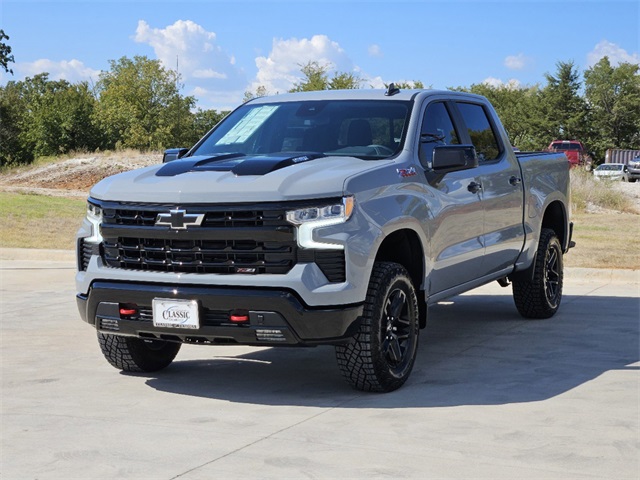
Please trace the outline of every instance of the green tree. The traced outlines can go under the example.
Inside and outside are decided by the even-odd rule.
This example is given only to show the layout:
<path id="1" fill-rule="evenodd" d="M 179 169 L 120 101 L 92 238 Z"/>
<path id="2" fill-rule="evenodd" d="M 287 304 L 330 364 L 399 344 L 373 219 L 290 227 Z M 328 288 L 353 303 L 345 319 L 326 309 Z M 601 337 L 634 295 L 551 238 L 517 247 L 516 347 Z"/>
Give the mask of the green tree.
<path id="1" fill-rule="evenodd" d="M 243 103 L 245 103 L 250 100 L 261 97 L 269 95 L 269 94 L 265 86 L 261 85 L 260 85 L 256 88 L 255 92 L 251 92 L 250 90 L 245 91 L 243 99 Z"/>
<path id="2" fill-rule="evenodd" d="M 321 64 L 316 61 L 310 61 L 306 64 L 301 66 L 300 72 L 304 75 L 303 79 L 295 83 L 292 89 L 288 90 L 291 92 L 318 91 L 327 90 L 329 85 L 328 73 L 330 68 L 330 66 L 326 64 Z"/>
<path id="3" fill-rule="evenodd" d="M 640 83 L 639 66 L 635 64 L 623 63 L 616 67 L 612 66 L 608 58 L 605 57 L 584 73 L 585 83 L 585 96 L 591 110 L 594 130 L 592 139 L 593 147 L 598 158 L 602 159 L 607 148 L 617 148 L 640 149 Z"/>
<path id="4" fill-rule="evenodd" d="M 541 91 L 539 96 L 541 117 L 538 127 L 541 133 L 545 134 L 549 142 L 555 139 L 572 139 L 585 140 L 588 135 L 588 111 L 586 102 L 580 94 L 582 86 L 580 79 L 580 74 L 572 61 L 567 62 L 557 62 L 557 75 L 545 74 L 547 84 Z"/>
<path id="5" fill-rule="evenodd" d="M 0 29 L 0 67 L 7 73 L 13 74 L 13 70 L 8 67 L 9 62 L 15 62 L 11 47 L 2 40 L 9 40 L 9 36 L 5 34 L 4 30 Z"/>
<path id="6" fill-rule="evenodd" d="M 27 108 L 27 103 L 23 95 L 21 83 L 11 81 L 5 86 L 0 88 L 0 146 L 0 166 L 7 166 L 28 163 L 33 160 L 33 151 L 29 145 L 25 144 L 22 132 L 25 123 L 24 119 Z"/>
<path id="7" fill-rule="evenodd" d="M 331 90 L 359 89 L 361 87 L 362 81 L 358 75 L 352 73 L 344 72 L 338 72 L 329 80 L 328 89 Z"/>
<path id="8" fill-rule="evenodd" d="M 360 88 L 362 81 L 356 74 L 345 72 L 337 72 L 329 79 L 329 73 L 331 69 L 331 64 L 322 64 L 317 61 L 310 61 L 306 64 L 301 66 L 301 72 L 304 78 L 294 84 L 293 88 L 288 91 L 291 92 L 318 91 L 323 90 L 346 89 L 356 89 Z"/>
<path id="9" fill-rule="evenodd" d="M 195 104 L 195 100 L 192 96 L 182 97 L 179 92 L 179 78 L 176 72 L 163 68 L 158 60 L 152 60 L 144 56 L 136 56 L 132 59 L 123 57 L 116 61 L 110 61 L 110 70 L 101 73 L 97 86 L 99 97 L 95 118 L 106 134 L 106 145 L 110 148 L 127 147 L 141 149 L 161 149 L 171 145 L 182 145 L 190 136 L 189 128 L 192 124 L 191 109 Z"/>
<path id="10" fill-rule="evenodd" d="M 32 146 L 34 156 L 56 155 L 74 150 L 94 150 L 100 146 L 100 140 L 98 130 L 92 119 L 95 103 L 95 98 L 87 82 L 72 84 L 64 80 L 50 81 L 46 72 L 25 81 L 25 91 L 28 108 L 28 122 L 25 126 L 23 133 L 26 142 Z"/>
<path id="11" fill-rule="evenodd" d="M 201 110 L 203 109 L 198 109 L 192 116 L 192 124 L 190 128 L 191 136 L 187 139 L 187 143 L 181 144 L 180 146 L 189 147 L 193 145 L 203 136 L 223 119 L 230 112 L 226 111 L 217 111 L 213 109 Z"/>
<path id="12" fill-rule="evenodd" d="M 397 82 L 393 82 L 396 88 L 401 89 L 399 90 L 416 89 L 424 89 L 425 87 L 422 81 L 416 80 L 409 82 L 405 81 Z M 385 87 L 388 87 L 390 85 L 385 83 Z"/>
<path id="13" fill-rule="evenodd" d="M 19 82 L 9 82 L 6 87 L 0 89 L 0 114 L 2 118 L 0 133 L 3 148 L 0 154 L 0 161 L 4 165 L 30 162 L 37 156 L 55 155 L 73 150 L 92 150 L 100 146 L 100 140 L 97 128 L 91 120 L 95 103 L 95 97 L 86 82 L 71 84 L 65 80 L 49 81 L 47 72 Z"/>

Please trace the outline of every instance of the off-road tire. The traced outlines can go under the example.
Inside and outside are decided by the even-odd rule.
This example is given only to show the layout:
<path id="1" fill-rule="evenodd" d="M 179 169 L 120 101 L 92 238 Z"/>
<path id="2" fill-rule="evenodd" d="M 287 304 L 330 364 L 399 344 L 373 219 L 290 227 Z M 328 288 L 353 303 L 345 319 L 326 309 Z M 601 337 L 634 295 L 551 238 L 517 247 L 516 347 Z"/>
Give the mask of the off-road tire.
<path id="1" fill-rule="evenodd" d="M 348 343 L 336 346 L 336 355 L 339 368 L 347 381 L 355 388 L 362 391 L 389 392 L 397 389 L 405 383 L 413 367 L 417 351 L 419 334 L 418 305 L 415 289 L 407 271 L 402 265 L 389 262 L 377 262 L 374 266 L 370 280 L 358 332 L 352 337 Z"/>
<path id="2" fill-rule="evenodd" d="M 109 363 L 116 368 L 128 372 L 152 372 L 160 370 L 168 366 L 173 360 L 180 349 L 181 344 L 159 340 L 146 340 L 132 337 L 128 337 L 106 334 L 98 332 L 98 339 L 102 353 Z"/>
<path id="3" fill-rule="evenodd" d="M 562 300 L 563 278 L 563 253 L 558 237 L 552 229 L 542 229 L 536 255 L 533 279 L 521 279 L 513 281 L 513 295 L 515 304 L 519 312 L 523 317 L 533 319 L 544 319 L 552 317 L 558 309 Z"/>

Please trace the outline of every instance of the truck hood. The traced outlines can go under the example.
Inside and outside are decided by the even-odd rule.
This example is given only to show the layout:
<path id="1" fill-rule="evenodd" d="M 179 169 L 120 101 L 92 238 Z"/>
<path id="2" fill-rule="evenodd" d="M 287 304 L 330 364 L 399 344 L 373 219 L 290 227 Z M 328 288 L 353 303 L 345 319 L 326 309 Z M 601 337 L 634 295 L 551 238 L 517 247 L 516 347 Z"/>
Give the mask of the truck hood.
<path id="1" fill-rule="evenodd" d="M 343 196 L 345 179 L 354 175 L 390 164 L 392 160 L 364 160 L 353 157 L 308 155 L 300 154 L 294 157 L 290 155 L 226 157 L 222 158 L 202 157 L 190 157 L 163 164 L 114 175 L 99 182 L 91 190 L 90 195 L 97 200 L 148 203 L 235 203 L 281 201 Z"/>

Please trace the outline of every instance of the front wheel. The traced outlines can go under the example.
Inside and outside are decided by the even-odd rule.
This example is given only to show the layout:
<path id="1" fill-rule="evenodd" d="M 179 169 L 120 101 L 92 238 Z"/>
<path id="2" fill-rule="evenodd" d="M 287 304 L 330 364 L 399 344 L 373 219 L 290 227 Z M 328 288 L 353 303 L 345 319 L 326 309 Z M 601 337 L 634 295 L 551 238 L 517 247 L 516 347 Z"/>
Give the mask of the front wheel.
<path id="1" fill-rule="evenodd" d="M 98 332 L 98 338 L 101 350 L 106 359 L 114 367 L 127 372 L 152 372 L 160 370 L 168 366 L 174 359 L 181 347 L 180 343 L 169 342 L 162 340 L 150 340 L 106 334 Z"/>
<path id="2" fill-rule="evenodd" d="M 553 230 L 544 228 L 541 233 L 535 260 L 533 279 L 513 280 L 513 295 L 515 304 L 520 314 L 525 318 L 538 319 L 544 319 L 552 317 L 558 309 L 562 298 L 563 278 L 563 252 L 558 238 Z"/>
<path id="3" fill-rule="evenodd" d="M 366 391 L 389 392 L 397 389 L 405 383 L 413 367 L 417 351 L 419 330 L 418 323 L 418 305 L 416 293 L 412 282 L 405 268 L 399 264 L 388 262 L 377 262 L 374 266 L 366 296 L 363 314 L 357 334 L 346 344 L 336 346 L 336 354 L 338 365 L 343 375 L 352 386 L 359 390 Z"/>

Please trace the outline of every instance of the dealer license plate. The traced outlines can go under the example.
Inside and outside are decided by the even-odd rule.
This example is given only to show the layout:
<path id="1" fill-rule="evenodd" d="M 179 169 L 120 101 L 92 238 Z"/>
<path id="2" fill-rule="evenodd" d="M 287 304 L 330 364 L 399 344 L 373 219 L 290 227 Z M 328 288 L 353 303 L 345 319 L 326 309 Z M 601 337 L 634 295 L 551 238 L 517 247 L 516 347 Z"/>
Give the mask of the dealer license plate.
<path id="1" fill-rule="evenodd" d="M 199 329 L 199 311 L 198 302 L 194 300 L 182 300 L 157 298 L 153 300 L 152 308 L 153 310 L 153 324 L 157 327 L 187 329 Z"/>

